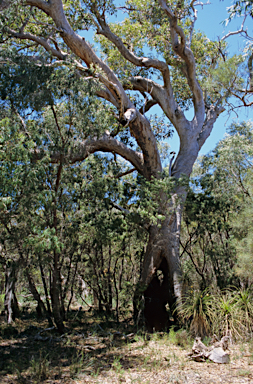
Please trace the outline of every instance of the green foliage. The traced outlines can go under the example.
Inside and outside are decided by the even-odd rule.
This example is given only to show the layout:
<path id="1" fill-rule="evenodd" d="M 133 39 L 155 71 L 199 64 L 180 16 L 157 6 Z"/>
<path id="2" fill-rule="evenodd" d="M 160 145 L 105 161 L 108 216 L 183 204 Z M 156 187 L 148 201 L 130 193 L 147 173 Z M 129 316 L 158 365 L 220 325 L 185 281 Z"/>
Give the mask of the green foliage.
<path id="1" fill-rule="evenodd" d="M 188 332 L 184 329 L 180 329 L 177 331 L 175 331 L 173 325 L 170 329 L 168 337 L 168 341 L 173 344 L 181 347 L 185 349 L 191 345 L 192 341 L 189 332 Z"/>
<path id="2" fill-rule="evenodd" d="M 186 79 L 184 75 L 184 66 L 172 49 L 170 39 L 170 31 L 166 16 L 157 3 L 152 0 L 143 2 L 144 1 L 134 0 L 127 3 L 131 10 L 129 17 L 120 23 L 110 23 L 110 27 L 113 33 L 120 37 L 127 48 L 134 53 L 137 57 L 145 56 L 152 58 L 157 57 L 162 58 L 169 64 L 174 95 L 178 104 L 184 109 L 188 110 L 192 106 L 192 96 Z M 241 60 L 240 56 L 229 59 L 229 64 L 224 63 L 220 53 L 226 49 L 226 43 L 222 42 L 220 45 L 215 42 L 211 41 L 201 32 L 194 32 L 191 37 L 191 46 L 196 62 L 196 68 L 200 83 L 208 95 L 206 102 L 209 103 L 217 101 L 221 94 L 226 100 L 228 96 L 228 89 L 234 89 L 241 81 L 241 74 L 238 69 L 237 65 Z M 152 78 L 156 81 L 161 79 L 161 74 L 154 68 L 147 69 L 137 67 L 125 59 L 114 45 L 105 36 L 98 34 L 96 41 L 100 43 L 104 58 L 116 74 L 128 85 L 128 78 L 132 76 L 142 76 L 148 78 Z M 191 33 L 193 14 L 193 10 L 190 2 L 180 2 L 180 7 L 177 1 L 172 1 L 170 5 L 172 9 L 180 20 L 180 25 L 183 27 L 187 40 Z M 211 86 L 213 77 L 215 80 L 215 88 Z M 230 77 L 233 71 L 233 78 Z"/>
<path id="3" fill-rule="evenodd" d="M 228 289 L 213 295 L 210 309 L 213 313 L 213 317 L 212 328 L 213 332 L 220 336 L 227 335 L 231 335 L 235 339 L 249 338 L 252 333 L 252 322 L 253 318 L 252 305 L 252 296 L 251 292 L 247 290 L 242 290 L 238 291 L 236 290 Z"/>
<path id="4" fill-rule="evenodd" d="M 245 71 L 243 64 L 245 59 L 241 56 L 237 55 L 227 59 L 227 60 L 223 62 L 219 62 L 219 65 L 212 69 L 209 69 L 209 72 L 203 84 L 203 88 L 208 92 L 208 102 L 213 103 L 220 97 L 226 101 L 227 101 L 231 94 L 231 92 L 235 92 L 239 88 L 243 87 L 243 74 Z"/>
<path id="5" fill-rule="evenodd" d="M 244 323 L 247 330 L 250 334 L 253 330 L 252 329 L 253 309 L 253 299 L 252 290 L 248 289 L 240 289 L 240 290 L 237 295 L 237 301 L 239 308 L 243 311 L 244 315 Z"/>
<path id="6" fill-rule="evenodd" d="M 215 334 L 220 338 L 225 335 L 230 335 L 234 340 L 243 339 L 248 339 L 252 334 L 253 315 L 252 298 L 252 291 L 248 289 L 242 289 L 238 290 L 234 287 L 218 291 L 212 291 L 207 289 L 203 291 L 194 290 L 192 289 L 182 298 L 182 302 L 178 305 L 177 310 L 183 324 L 188 325 L 190 330 L 194 336 L 201 336 L 199 337 L 211 336 Z"/>
<path id="7" fill-rule="evenodd" d="M 71 378 L 76 378 L 82 373 L 93 366 L 93 362 L 89 355 L 84 353 L 82 350 L 77 356 L 73 357 L 72 362 L 70 369 L 70 372 Z"/>
<path id="8" fill-rule="evenodd" d="M 109 156 L 94 155 L 84 160 L 84 140 L 96 139 L 108 130 L 124 144 L 138 150 L 129 128 L 115 117 L 115 108 L 97 99 L 96 94 L 101 69 L 89 66 L 81 71 L 79 60 L 65 43 L 64 34 L 47 14 L 36 8 L 15 0 L 0 14 L 1 48 L 0 103 L 0 241 L 5 249 L 5 258 L 10 257 L 25 266 L 24 273 L 32 272 L 28 284 L 43 285 L 49 311 L 53 302 L 47 292 L 54 285 L 61 309 L 59 317 L 63 316 L 67 301 L 69 306 L 75 293 L 83 300 L 81 290 L 75 289 L 76 279 L 81 279 L 88 285 L 90 298 L 93 294 L 95 306 L 110 313 L 115 310 L 117 317 L 128 311 L 135 284 L 139 278 L 147 234 L 139 224 L 148 229 L 151 225 L 163 226 L 165 213 L 176 208 L 169 203 L 173 189 L 178 186 L 189 187 L 185 177 L 177 181 L 170 177 L 167 170 L 156 179 L 145 180 L 134 173 L 128 176 L 129 164 L 119 160 L 114 152 Z M 250 231 L 231 228 L 231 210 L 240 211 L 243 218 L 246 201 L 251 193 L 248 185 L 251 178 L 247 162 L 252 155 L 245 147 L 244 138 L 250 143 L 251 133 L 231 133 L 211 157 L 203 159 L 203 173 L 196 176 L 196 186 L 202 189 L 200 193 L 194 191 L 189 194 L 184 216 L 185 221 L 182 245 L 189 282 L 201 279 L 201 292 L 215 277 L 216 284 L 221 288 L 234 281 L 235 250 L 240 246 L 246 248 L 248 256 L 244 253 L 245 268 L 249 266 L 248 257 L 252 251 Z M 119 36 L 127 48 L 137 56 L 158 57 L 169 65 L 173 91 L 177 102 L 185 111 L 192 106 L 192 93 L 188 84 L 185 65 L 172 49 L 169 23 L 166 15 L 156 1 L 130 0 L 126 6 L 132 8 L 124 22 L 110 24 L 111 31 Z M 201 33 L 192 31 L 195 16 L 192 2 L 170 0 L 169 4 L 177 17 L 195 58 L 197 77 L 206 95 L 206 107 L 221 100 L 226 103 L 231 94 L 245 85 L 245 69 L 241 55 L 225 59 L 226 43 L 215 44 Z M 124 59 L 115 46 L 103 36 L 99 26 L 105 23 L 107 15 L 117 15 L 117 8 L 113 1 L 92 0 L 83 2 L 65 0 L 63 4 L 67 19 L 74 31 L 96 28 L 96 43 L 100 44 L 100 55 L 126 88 L 132 103 L 140 109 L 147 97 L 143 91 L 138 95 L 129 85 L 129 77 L 142 76 L 161 84 L 162 74 L 155 68 L 138 67 Z M 207 332 L 205 301 L 197 297 L 185 300 L 193 312 L 192 328 L 196 332 Z M 157 141 L 167 139 L 171 133 L 170 125 L 162 118 L 154 116 L 150 119 Z M 12 31 L 24 32 L 37 37 L 28 43 Z M 82 164 L 68 162 L 72 154 L 78 150 Z M 228 153 L 232 146 L 236 154 L 234 158 Z M 167 147 L 163 144 L 161 149 L 167 157 Z M 193 267 L 199 278 L 192 277 Z M 190 319 L 185 308 L 185 318 Z M 243 275 L 238 266 L 237 273 Z M 226 185 L 226 192 L 221 192 Z"/>
<path id="9" fill-rule="evenodd" d="M 198 336 L 203 337 L 209 334 L 210 328 L 210 315 L 209 307 L 211 298 L 209 290 L 199 291 L 193 289 L 193 288 L 182 298 L 182 302 L 177 306 L 177 312 L 183 321 L 183 322 L 190 323 L 190 330 L 194 336 Z"/>
<path id="10" fill-rule="evenodd" d="M 249 16 L 253 17 L 253 5 L 252 0 L 248 1 L 242 0 L 235 0 L 231 6 L 227 9 L 229 16 L 225 22 L 226 22 L 226 24 L 231 21 L 231 20 L 237 16 L 244 16 L 245 14 L 251 15 Z"/>
<path id="11" fill-rule="evenodd" d="M 221 289 L 232 284 L 237 286 L 239 277 L 243 284 L 250 285 L 252 281 L 251 267 L 252 201 L 252 135 L 252 125 L 249 121 L 238 124 L 233 124 L 229 127 L 227 136 L 218 144 L 212 153 L 202 158 L 195 168 L 192 189 L 188 194 L 183 215 L 184 220 L 181 240 L 185 277 L 188 285 L 197 280 L 202 288 L 218 285 Z M 196 271 L 199 277 L 193 275 Z"/>
<path id="12" fill-rule="evenodd" d="M 237 273 L 240 277 L 242 281 L 246 282 L 248 284 L 252 284 L 252 268 L 253 266 L 252 261 L 253 243 L 252 230 L 253 226 L 252 217 L 252 203 L 245 206 L 236 219 L 235 224 L 237 232 L 235 237 L 234 242 L 237 252 L 237 263 L 235 268 Z"/>
<path id="13" fill-rule="evenodd" d="M 164 213 L 168 208 L 168 202 L 171 196 L 172 191 L 175 186 L 175 182 L 168 174 L 168 170 L 165 170 L 164 173 L 160 179 L 153 178 L 149 181 L 141 177 L 138 178 L 139 182 L 136 192 L 137 203 L 134 208 L 135 208 L 134 214 L 141 218 L 145 222 L 161 225 L 165 218 Z"/>
<path id="14" fill-rule="evenodd" d="M 48 356 L 43 356 L 42 352 L 40 352 L 39 358 L 33 357 L 31 361 L 31 375 L 34 382 L 35 383 L 40 383 L 48 378 L 49 374 L 49 369 L 50 361 L 48 360 Z"/>
<path id="15" fill-rule="evenodd" d="M 30 63 L 29 59 L 22 55 L 17 55 L 15 51 L 13 52 L 8 52 L 4 55 L 3 60 L 6 60 L 6 64 L 1 65 L 0 84 L 0 96 L 2 100 L 9 101 L 13 106 L 23 108 L 23 109 L 31 107 L 38 111 L 47 104 L 52 105 L 54 102 L 53 88 L 54 88 L 53 82 L 55 75 L 53 68 L 46 66 L 39 66 L 34 63 Z"/>
<path id="16" fill-rule="evenodd" d="M 227 196 L 214 196 L 210 191 L 207 182 L 205 178 L 206 187 L 200 192 L 189 191 L 184 209 L 181 241 L 182 251 L 182 257 L 184 261 L 184 267 L 185 279 L 189 280 L 188 284 L 198 281 L 202 289 L 208 286 L 217 285 L 222 288 L 236 280 L 232 268 L 235 264 L 236 260 L 236 256 L 233 244 L 230 219 L 234 206 L 227 198 Z"/>
<path id="17" fill-rule="evenodd" d="M 4 299 L 5 295 L 6 294 L 2 293 L 0 295 L 0 311 L 1 313 L 4 309 Z"/>
<path id="18" fill-rule="evenodd" d="M 221 337 L 226 334 L 231 334 L 234 339 L 249 337 L 252 332 L 252 294 L 250 289 L 227 288 L 231 283 L 239 285 L 239 279 L 244 286 L 250 287 L 252 283 L 252 249 L 251 245 L 252 229 L 252 187 L 252 125 L 249 121 L 238 124 L 233 124 L 229 127 L 227 136 L 219 143 L 211 154 L 201 158 L 195 169 L 192 190 L 188 195 L 185 207 L 183 229 L 181 240 L 186 286 L 194 283 L 198 287 L 212 287 L 212 291 L 189 291 L 179 308 L 179 312 L 186 323 L 191 318 L 191 326 L 195 333 L 215 333 Z M 217 286 L 225 289 L 217 290 Z"/>
<path id="19" fill-rule="evenodd" d="M 136 178 L 129 175 L 120 183 L 116 177 L 120 172 L 128 169 L 127 165 L 118 161 L 116 157 L 91 156 L 81 164 L 50 164 L 48 157 L 48 149 L 66 151 L 68 147 L 75 144 L 75 139 L 86 139 L 91 133 L 99 135 L 111 121 L 111 116 L 107 114 L 103 105 L 97 101 L 92 102 L 92 95 L 88 94 L 86 85 L 76 93 L 75 82 L 65 90 L 65 82 L 59 83 L 58 96 L 63 86 L 62 101 L 55 100 L 54 112 L 47 106 L 37 115 L 27 116 L 23 106 L 18 106 L 24 115 L 21 119 L 18 112 L 12 113 L 6 102 L 2 109 L 1 132 L 0 193 L 1 213 L 0 242 L 5 245 L 7 255 L 13 259 L 26 258 L 31 273 L 35 282 L 41 284 L 41 269 L 45 275 L 46 285 L 50 287 L 55 255 L 61 260 L 61 272 L 66 280 L 61 292 L 62 305 L 67 305 L 67 293 L 73 288 L 78 298 L 82 296 L 74 286 L 76 277 L 81 276 L 88 285 L 90 292 L 94 291 L 99 302 L 99 308 L 109 311 L 116 310 L 118 317 L 122 309 L 123 314 L 129 311 L 134 288 L 134 282 L 138 279 L 141 253 L 145 236 L 142 230 L 137 229 L 133 218 L 126 219 L 122 212 L 113 206 L 119 203 L 127 209 L 130 201 L 136 199 Z M 35 161 L 33 157 L 36 151 L 45 155 Z M 43 291 L 38 288 L 39 293 L 43 295 Z"/>

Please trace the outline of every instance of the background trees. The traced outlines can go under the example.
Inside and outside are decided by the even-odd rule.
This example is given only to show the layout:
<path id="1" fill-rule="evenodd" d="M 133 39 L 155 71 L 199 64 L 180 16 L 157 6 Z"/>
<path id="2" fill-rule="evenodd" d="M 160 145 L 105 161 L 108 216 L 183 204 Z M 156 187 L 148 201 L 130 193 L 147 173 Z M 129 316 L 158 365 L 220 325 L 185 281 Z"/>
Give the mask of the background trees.
<path id="1" fill-rule="evenodd" d="M 68 88 L 61 78 L 61 73 L 51 71 L 52 81 L 47 81 L 46 95 L 44 100 L 44 79 L 39 72 L 34 71 L 32 81 L 39 83 L 40 107 L 29 115 L 28 121 L 24 121 L 16 108 L 22 109 L 17 96 L 14 105 L 3 102 L 1 114 L 1 245 L 2 264 L 6 272 L 6 301 L 10 283 L 12 288 L 12 297 L 15 298 L 14 280 L 19 279 L 23 296 L 28 288 L 37 304 L 38 315 L 46 314 L 51 325 L 52 316 L 60 332 L 64 330 L 63 323 L 72 301 L 79 299 L 79 306 L 87 293 L 94 298 L 94 304 L 100 311 L 105 309 L 108 314 L 115 309 L 118 318 L 119 313 L 128 313 L 134 286 L 139 277 L 140 262 L 142 257 L 143 241 L 141 237 L 141 229 L 136 230 L 134 219 L 126 220 L 117 203 L 127 203 L 134 196 L 136 181 L 128 174 L 127 167 L 119 162 L 116 157 L 104 158 L 98 155 L 90 158 L 85 164 L 73 165 L 62 162 L 53 165 L 47 156 L 49 148 L 56 150 L 90 135 L 90 129 L 99 133 L 99 129 L 107 124 L 109 118 L 103 104 L 99 102 L 92 103 L 92 95 L 86 85 L 75 92 L 75 79 L 71 83 L 71 73 L 68 73 Z M 14 87 L 19 88 L 23 85 L 18 83 L 23 68 L 19 63 L 11 69 L 15 76 Z M 10 72 L 2 72 L 2 77 L 9 85 Z M 57 96 L 62 98 L 48 107 L 47 94 L 52 102 Z M 117 180 L 126 167 L 126 178 L 124 182 Z M 36 95 L 30 102 L 30 109 L 37 103 Z M 28 103 L 20 94 L 21 103 Z M 19 269 L 19 275 L 12 276 L 17 269 Z M 14 265 L 9 274 L 10 265 Z M 8 312 L 11 316 L 11 306 Z"/>
<path id="2" fill-rule="evenodd" d="M 248 280 L 249 275 L 244 267 L 249 262 L 246 243 L 250 248 L 250 240 L 248 236 L 251 226 L 251 222 L 248 215 L 251 211 L 252 203 L 251 191 L 252 163 L 252 124 L 244 122 L 240 124 L 233 124 L 229 127 L 227 136 L 219 142 L 213 152 L 201 158 L 195 169 L 192 191 L 188 194 L 184 214 L 184 233 L 181 239 L 182 247 L 182 256 L 191 259 L 190 264 L 186 263 L 195 269 L 203 287 L 211 286 L 214 279 L 220 289 L 230 284 L 235 285 L 251 286 L 251 280 Z M 244 244 L 244 252 L 240 252 L 242 244 Z"/>

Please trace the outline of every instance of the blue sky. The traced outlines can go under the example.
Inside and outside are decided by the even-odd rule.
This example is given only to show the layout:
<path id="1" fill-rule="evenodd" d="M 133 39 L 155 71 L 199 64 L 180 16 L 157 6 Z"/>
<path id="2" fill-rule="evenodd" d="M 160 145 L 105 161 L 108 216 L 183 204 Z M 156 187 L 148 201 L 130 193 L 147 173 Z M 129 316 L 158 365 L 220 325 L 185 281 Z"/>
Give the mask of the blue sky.
<path id="1" fill-rule="evenodd" d="M 242 18 L 236 18 L 225 27 L 221 22 L 227 18 L 227 13 L 226 9 L 233 3 L 229 0 L 220 1 L 218 0 L 214 0 L 206 5 L 197 7 L 198 11 L 198 18 L 195 25 L 195 29 L 204 32 L 210 40 L 216 40 L 230 32 L 238 30 L 240 27 L 242 22 Z M 237 110 L 238 118 L 234 112 L 229 115 L 226 111 L 221 114 L 214 125 L 214 127 L 211 134 L 201 149 L 200 154 L 205 154 L 213 150 L 216 144 L 224 137 L 227 127 L 230 126 L 233 121 L 240 122 L 246 120 L 251 120 L 253 123 L 253 107 L 248 107 L 246 108 L 241 108 Z M 227 41 L 229 45 L 229 51 L 233 54 L 242 53 L 245 41 L 240 35 L 235 35 L 228 38 Z M 172 140 L 169 141 L 171 148 L 177 152 L 179 149 L 179 140 L 176 133 L 174 133 Z M 250 36 L 253 36 L 253 23 L 252 19 L 247 21 L 248 28 Z M 192 117 L 192 112 L 189 112 L 189 118 Z"/>
<path id="2" fill-rule="evenodd" d="M 223 36 L 229 32 L 237 30 L 240 28 L 242 22 L 242 18 L 237 18 L 235 19 L 225 27 L 225 26 L 220 23 L 227 18 L 226 8 L 233 3 L 229 0 L 220 1 L 218 0 L 213 0 L 210 5 L 205 5 L 202 10 L 200 6 L 198 8 L 198 18 L 195 25 L 197 29 L 203 31 L 207 36 L 209 38 L 213 40 Z M 234 113 L 229 116 L 226 112 L 220 115 L 209 138 L 207 140 L 200 152 L 202 155 L 213 149 L 218 141 L 223 138 L 227 127 L 235 120 L 236 121 L 251 120 L 253 123 L 253 107 L 249 107 L 247 108 L 242 108 L 237 111 L 239 117 L 238 119 Z M 231 53 L 242 53 L 242 51 L 245 41 L 241 36 L 236 35 L 228 38 L 227 41 L 229 45 L 229 49 Z M 253 37 L 253 20 L 251 19 L 247 21 L 249 33 Z"/>
<path id="3" fill-rule="evenodd" d="M 236 18 L 226 26 L 221 23 L 227 18 L 227 7 L 231 6 L 233 2 L 229 0 L 210 0 L 210 3 L 203 6 L 197 6 L 198 13 L 198 17 L 195 25 L 195 29 L 204 32 L 210 40 L 216 40 L 231 31 L 239 30 L 242 22 L 242 18 Z M 215 124 L 211 134 L 202 148 L 199 154 L 205 154 L 209 152 L 214 148 L 218 141 L 224 137 L 227 127 L 234 121 L 241 122 L 239 121 L 250 120 L 253 122 L 253 107 L 246 108 L 237 109 L 238 118 L 234 112 L 229 115 L 226 111 L 221 114 Z M 229 45 L 229 51 L 231 54 L 242 53 L 245 42 L 243 38 L 238 35 L 228 37 L 227 41 Z M 168 141 L 172 149 L 178 152 L 179 148 L 179 141 L 176 131 L 171 139 Z M 253 23 L 251 18 L 247 22 L 249 33 L 253 37 Z M 90 31 L 82 33 L 91 43 L 92 41 L 92 34 Z M 118 18 L 114 21 L 119 22 L 123 20 L 126 14 L 119 12 Z M 159 114 L 160 109 L 155 107 L 149 112 Z M 192 111 L 189 111 L 187 116 L 190 120 L 192 117 Z M 125 2 L 116 0 L 116 5 L 121 5 Z"/>

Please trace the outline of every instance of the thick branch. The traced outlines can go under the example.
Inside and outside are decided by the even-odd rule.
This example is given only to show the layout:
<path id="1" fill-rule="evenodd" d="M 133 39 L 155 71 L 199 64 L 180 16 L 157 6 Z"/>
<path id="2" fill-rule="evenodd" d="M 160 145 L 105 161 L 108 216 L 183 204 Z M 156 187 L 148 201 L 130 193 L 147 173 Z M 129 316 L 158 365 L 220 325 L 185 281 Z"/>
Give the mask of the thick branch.
<path id="1" fill-rule="evenodd" d="M 117 77 L 107 64 L 96 55 L 89 43 L 86 42 L 85 39 L 76 34 L 71 27 L 68 22 L 64 13 L 62 2 L 61 0 L 52 0 L 52 10 L 50 13 L 50 15 L 53 19 L 58 29 L 62 30 L 61 36 L 70 49 L 85 62 L 88 67 L 92 66 L 97 66 L 106 74 L 108 83 L 104 84 L 114 93 L 114 96 L 118 102 L 121 106 L 121 110 L 122 112 L 128 108 L 130 108 L 132 105 L 123 88 L 120 82 Z M 105 83 L 105 77 L 103 80 L 102 78 L 99 80 Z"/>
<path id="2" fill-rule="evenodd" d="M 95 92 L 96 92 L 97 96 L 102 98 L 108 101 L 114 105 L 117 109 L 120 109 L 120 106 L 117 101 L 112 94 L 108 88 L 104 87 L 100 86 L 102 87 L 97 88 Z"/>
<path id="3" fill-rule="evenodd" d="M 28 5 L 34 6 L 42 10 L 48 15 L 49 15 L 51 6 L 51 1 L 37 0 L 27 0 L 26 3 Z"/>
<path id="4" fill-rule="evenodd" d="M 118 102 L 115 98 L 112 93 L 105 85 L 100 83 L 100 85 L 96 84 L 96 94 L 100 97 L 108 101 L 114 105 L 119 111 L 120 107 L 120 106 Z M 78 71 L 78 75 L 83 77 L 87 80 L 96 79 L 100 80 L 104 77 L 100 74 L 97 74 L 91 71 L 89 68 L 85 67 L 80 63 L 76 60 L 75 63 Z"/>
<path id="5" fill-rule="evenodd" d="M 162 168 L 156 141 L 150 125 L 147 119 L 142 116 L 143 111 L 137 111 L 135 107 L 127 109 L 125 113 L 119 118 L 126 122 L 124 129 L 129 125 L 131 134 L 136 140 L 143 152 L 144 169 L 143 171 L 148 178 L 151 174 L 156 175 L 161 172 Z M 116 100 L 112 101 L 112 96 L 110 91 L 106 87 L 103 89 L 100 87 L 97 92 L 98 95 L 105 98 L 110 101 L 116 106 Z M 157 100 L 153 100 L 148 106 L 148 108 L 155 104 Z M 162 89 L 165 94 L 166 92 L 161 86 L 157 86 Z M 97 77 L 100 78 L 98 73 Z M 112 139 L 112 133 L 111 136 Z"/>
<path id="6" fill-rule="evenodd" d="M 45 4 L 43 1 L 29 0 L 29 4 L 36 6 L 45 11 L 53 20 L 57 29 L 65 43 L 72 52 L 85 62 L 87 66 L 95 75 L 106 88 L 100 92 L 100 96 L 107 94 L 111 100 L 114 99 L 113 104 L 118 106 L 120 120 L 125 120 L 130 127 L 131 134 L 135 138 L 143 153 L 143 171 L 147 177 L 161 173 L 162 167 L 156 141 L 150 125 L 147 119 L 140 114 L 126 93 L 121 83 L 111 68 L 99 57 L 95 53 L 90 44 L 85 41 L 85 39 L 75 33 L 68 22 L 64 12 L 62 0 L 50 0 L 50 6 L 45 8 Z M 91 140 L 88 145 L 90 154 L 98 150 L 110 152 L 114 150 L 108 137 L 107 140 Z M 130 155 L 129 161 L 134 160 L 133 164 L 138 170 L 142 171 L 142 165 L 139 164 L 140 160 L 138 155 L 138 162 L 135 155 L 133 160 Z M 76 161 L 87 156 L 87 140 L 83 148 L 82 155 L 70 161 Z M 116 145 L 115 153 L 119 149 Z"/>
<path id="7" fill-rule="evenodd" d="M 208 111 L 206 115 L 206 119 L 201 132 L 200 133 L 198 139 L 199 148 L 200 150 L 206 140 L 209 136 L 212 130 L 214 124 L 218 117 L 225 109 L 226 108 L 220 107 L 211 106 Z"/>
<path id="8" fill-rule="evenodd" d="M 124 58 L 136 66 L 144 67 L 149 68 L 155 68 L 159 70 L 163 73 L 167 73 L 169 70 L 167 64 L 163 61 L 146 57 L 140 57 L 136 56 L 133 52 L 128 49 L 120 38 L 120 37 L 114 34 L 111 30 L 107 23 L 98 15 L 97 16 L 98 20 L 101 28 L 96 33 L 103 35 L 116 46 L 119 51 Z"/>
<path id="9" fill-rule="evenodd" d="M 159 70 L 162 74 L 164 82 L 164 88 L 167 90 L 169 98 L 174 99 L 170 78 L 170 73 L 168 65 L 163 61 L 156 59 L 145 57 L 139 57 L 134 54 L 134 52 L 130 51 L 125 45 L 119 36 L 115 35 L 110 28 L 103 18 L 97 13 L 96 15 L 98 19 L 101 28 L 96 32 L 104 36 L 115 45 L 123 57 L 130 62 L 136 66 L 148 68 L 154 68 Z"/>
<path id="10" fill-rule="evenodd" d="M 17 32 L 9 28 L 6 28 L 7 32 L 13 37 L 24 40 L 29 40 L 33 41 L 38 44 L 42 46 L 49 52 L 54 56 L 61 60 L 62 60 L 66 59 L 67 55 L 68 54 L 64 53 L 60 50 L 58 50 L 52 47 L 49 43 L 47 39 L 31 34 L 32 33 Z"/>
<path id="11" fill-rule="evenodd" d="M 197 80 L 196 76 L 195 59 L 193 54 L 190 48 L 186 46 L 186 40 L 185 35 L 182 28 L 177 24 L 177 19 L 167 4 L 165 0 L 158 0 L 161 7 L 167 15 L 169 20 L 171 32 L 171 37 L 172 47 L 175 53 L 181 57 L 184 61 L 186 65 L 186 70 L 188 83 L 193 95 L 193 100 L 195 112 L 195 116 L 198 126 L 202 125 L 204 121 L 205 109 L 203 95 L 201 88 Z"/>
<path id="12" fill-rule="evenodd" d="M 103 82 L 112 93 L 117 102 L 120 106 L 120 112 L 122 116 L 126 109 L 131 108 L 132 104 L 126 94 L 120 82 L 117 77 L 107 64 L 96 55 L 89 43 L 87 43 L 84 39 L 74 32 L 67 20 L 64 12 L 63 5 L 61 0 L 51 0 L 49 4 L 44 1 L 39 0 L 28 0 L 27 4 L 36 6 L 49 15 L 54 21 L 57 28 L 60 32 L 60 34 L 64 41 L 71 50 L 75 54 L 83 60 L 89 68 L 98 66 L 106 75 L 107 79 L 101 76 L 100 81 Z"/>
<path id="13" fill-rule="evenodd" d="M 63 155 L 65 161 L 72 164 L 86 159 L 89 155 L 99 151 L 104 152 L 112 152 L 116 153 L 121 156 L 128 161 L 135 167 L 138 172 L 143 173 L 143 155 L 129 148 L 124 144 L 120 142 L 116 139 L 111 137 L 107 132 L 100 138 L 93 138 L 78 142 L 78 143 L 74 145 L 66 155 L 59 153 L 55 153 L 51 155 L 51 160 L 54 164 L 60 161 Z M 42 157 L 38 152 L 37 157 Z"/>
<path id="14" fill-rule="evenodd" d="M 152 80 L 144 78 L 140 76 L 130 77 L 124 84 L 125 89 L 132 89 L 137 90 L 141 92 L 148 92 L 152 97 L 161 107 L 164 112 L 176 129 L 180 137 L 182 137 L 187 133 L 186 128 L 189 127 L 189 123 L 184 114 L 179 107 L 175 101 L 173 96 L 171 97 L 168 91 L 163 88 L 163 87 Z"/>

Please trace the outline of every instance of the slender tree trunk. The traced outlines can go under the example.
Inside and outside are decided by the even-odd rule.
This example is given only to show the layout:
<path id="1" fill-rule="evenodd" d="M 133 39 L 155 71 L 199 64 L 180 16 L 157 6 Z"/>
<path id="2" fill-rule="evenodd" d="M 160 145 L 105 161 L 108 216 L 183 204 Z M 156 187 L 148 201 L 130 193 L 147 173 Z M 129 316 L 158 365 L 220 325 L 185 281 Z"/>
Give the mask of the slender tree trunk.
<path id="1" fill-rule="evenodd" d="M 54 267 L 52 275 L 51 294 L 52 305 L 52 309 L 53 317 L 59 333 L 63 334 L 65 330 L 61 313 L 60 291 L 60 279 L 59 262 L 59 258 L 57 252 L 54 251 Z"/>
<path id="2" fill-rule="evenodd" d="M 65 321 L 66 319 L 66 313 L 64 300 L 63 296 L 62 287 L 62 283 L 60 278 L 59 290 L 60 292 L 60 311 L 62 319 L 63 320 Z"/>
<path id="3" fill-rule="evenodd" d="M 41 279 L 42 277 L 43 286 L 45 294 L 46 301 L 47 307 L 47 309 L 49 317 L 53 316 L 52 315 L 49 299 L 49 297 L 46 281 L 43 267 L 40 261 L 39 267 L 40 265 Z"/>
<path id="4" fill-rule="evenodd" d="M 32 276 L 29 270 L 29 266 L 27 265 L 25 265 L 25 274 L 27 278 L 29 286 L 29 289 L 35 300 L 36 302 L 37 300 L 38 309 L 38 313 L 44 313 L 47 318 L 50 328 L 53 325 L 52 320 L 45 306 L 44 302 L 43 302 L 39 293 L 37 289 Z"/>
<path id="5" fill-rule="evenodd" d="M 5 273 L 5 296 L 4 303 L 7 321 L 8 324 L 12 323 L 13 320 L 17 317 L 19 313 L 18 302 L 15 294 L 16 272 L 16 263 L 14 262 L 8 262 L 6 266 Z"/>
<path id="6" fill-rule="evenodd" d="M 67 307 L 67 314 L 69 313 L 70 307 L 74 294 L 74 285 L 76 277 L 78 266 L 78 262 L 79 260 L 77 259 L 75 264 L 75 268 L 71 284 L 70 296 Z"/>
<path id="7" fill-rule="evenodd" d="M 112 300 L 113 296 L 111 280 L 111 257 L 112 259 L 111 250 L 111 244 L 109 244 L 109 259 L 107 275 L 107 283 L 108 295 L 108 299 L 106 307 L 106 311 L 109 313 L 111 313 L 112 309 Z"/>

